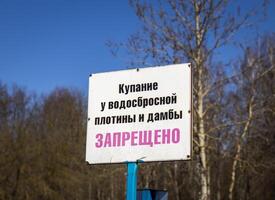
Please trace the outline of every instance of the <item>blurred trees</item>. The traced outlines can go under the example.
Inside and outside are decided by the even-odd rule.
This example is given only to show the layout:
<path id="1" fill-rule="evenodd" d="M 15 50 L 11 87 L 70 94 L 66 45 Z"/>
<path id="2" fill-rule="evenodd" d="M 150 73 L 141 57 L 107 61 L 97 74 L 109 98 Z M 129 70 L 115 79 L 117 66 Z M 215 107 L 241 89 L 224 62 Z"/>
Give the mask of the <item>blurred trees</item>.
<path id="1" fill-rule="evenodd" d="M 275 61 L 274 63 L 275 38 L 275 34 L 258 39 L 257 44 L 251 48 L 245 49 L 244 59 L 240 63 L 238 71 L 240 71 L 239 75 L 235 78 L 236 90 L 228 95 L 233 106 L 229 112 L 231 119 L 238 122 L 231 131 L 231 135 L 234 136 L 232 143 L 232 155 L 233 157 L 231 173 L 231 178 L 229 192 L 229 199 L 273 199 L 275 196 L 272 190 L 265 191 L 268 188 L 274 186 L 274 159 L 269 156 L 274 153 L 274 138 L 275 134 L 273 121 L 275 116 L 274 110 L 275 94 L 274 85 Z"/>
<path id="2" fill-rule="evenodd" d="M 85 110 L 83 98 L 78 92 L 70 91 L 66 89 L 58 89 L 48 96 L 43 99 L 37 99 L 35 96 L 27 94 L 24 90 L 14 87 L 10 92 L 5 85 L 1 84 L 0 104 L 1 109 L 0 118 L 0 147 L 1 151 L 0 158 L 0 171 L 1 175 L 0 186 L 0 199 L 84 199 L 85 165 L 83 166 L 85 143 Z"/>
<path id="3" fill-rule="evenodd" d="M 5 85 L 0 82 L 0 194 L 0 199 L 6 200 L 13 199 L 76 199 L 87 199 L 91 200 L 108 199 L 123 199 L 125 183 L 124 172 L 125 168 L 119 165 L 110 167 L 104 166 L 89 166 L 85 161 L 86 127 L 86 98 L 78 91 L 61 88 L 55 90 L 48 95 L 43 97 L 37 97 L 16 86 L 10 89 Z"/>
<path id="4" fill-rule="evenodd" d="M 86 127 L 86 98 L 78 91 L 61 88 L 55 90 L 47 96 L 37 98 L 35 95 L 28 94 L 25 90 L 17 87 L 10 89 L 5 85 L 1 83 L 0 86 L 0 193 L 0 200 L 17 199 L 87 199 L 91 200 L 96 199 L 124 199 L 124 194 L 125 182 L 124 178 L 125 168 L 119 165 L 111 166 L 88 166 L 85 161 Z"/>

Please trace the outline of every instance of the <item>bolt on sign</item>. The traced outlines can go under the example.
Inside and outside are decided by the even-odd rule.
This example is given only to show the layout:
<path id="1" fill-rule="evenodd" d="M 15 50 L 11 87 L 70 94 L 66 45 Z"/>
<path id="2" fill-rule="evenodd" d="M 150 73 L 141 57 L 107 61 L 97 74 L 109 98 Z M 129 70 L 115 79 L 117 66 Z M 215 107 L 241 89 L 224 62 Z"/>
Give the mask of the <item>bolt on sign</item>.
<path id="1" fill-rule="evenodd" d="M 120 163 L 142 161 L 155 161 L 186 160 L 190 159 L 191 154 L 192 134 L 192 84 L 191 65 L 188 63 L 157 67 L 134 69 L 94 74 L 89 77 L 89 83 L 88 116 L 86 150 L 86 161 L 92 164 L 109 163 Z"/>

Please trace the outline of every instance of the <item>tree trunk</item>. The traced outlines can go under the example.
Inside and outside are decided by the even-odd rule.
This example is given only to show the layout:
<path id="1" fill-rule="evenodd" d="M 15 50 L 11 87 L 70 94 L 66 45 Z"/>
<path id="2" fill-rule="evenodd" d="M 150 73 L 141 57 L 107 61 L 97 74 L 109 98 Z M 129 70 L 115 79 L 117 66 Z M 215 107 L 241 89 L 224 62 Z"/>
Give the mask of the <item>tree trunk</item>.
<path id="1" fill-rule="evenodd" d="M 198 83 L 197 87 L 198 103 L 198 137 L 199 147 L 200 151 L 199 152 L 201 164 L 200 178 L 201 186 L 201 191 L 200 200 L 208 200 L 209 198 L 210 191 L 208 183 L 209 179 L 209 175 L 207 159 L 206 154 L 206 148 L 207 144 L 206 139 L 207 141 L 205 130 L 204 123 L 205 125 L 204 118 L 204 107 L 203 78 L 203 54 L 201 45 L 202 43 L 202 32 L 205 30 L 202 30 L 200 19 L 200 11 L 199 6 L 197 1 L 194 1 L 195 17 L 196 32 L 195 30 L 196 38 L 196 52 L 195 59 L 196 65 L 198 72 Z"/>
<path id="2" fill-rule="evenodd" d="M 199 142 L 200 153 L 199 151 L 200 156 L 201 166 L 200 178 L 201 184 L 201 195 L 200 200 L 207 200 L 209 199 L 208 195 L 210 192 L 208 186 L 208 173 L 209 173 L 207 164 L 206 151 L 206 137 L 204 128 L 203 109 L 203 102 L 201 88 L 201 80 L 199 80 L 199 88 L 200 88 L 198 100 L 198 105 L 199 125 L 199 130 L 198 134 Z"/>
<path id="3" fill-rule="evenodd" d="M 180 188 L 179 190 L 178 177 L 178 163 L 175 162 L 174 165 L 174 182 L 175 194 L 175 198 L 176 200 L 180 200 L 180 194 L 179 192 Z"/>
<path id="4" fill-rule="evenodd" d="M 15 184 L 14 188 L 12 192 L 12 195 L 13 199 L 16 199 L 17 192 L 19 183 L 19 181 L 21 173 L 21 167 L 19 167 L 16 172 Z"/>
<path id="5" fill-rule="evenodd" d="M 241 140 L 247 135 L 248 131 L 252 119 L 253 111 L 253 107 L 254 99 L 253 95 L 250 99 L 249 104 L 249 109 L 248 118 L 245 124 L 243 131 L 238 140 L 237 144 L 236 151 L 233 162 L 232 166 L 231 179 L 229 189 L 229 200 L 232 200 L 233 198 L 233 194 L 236 181 L 236 171 L 238 162 L 240 158 L 241 152 Z"/>
<path id="6" fill-rule="evenodd" d="M 237 165 L 240 155 L 241 150 L 241 146 L 239 142 L 237 145 L 237 147 L 236 154 L 235 154 L 232 166 L 231 179 L 230 185 L 229 188 L 229 200 L 232 200 L 233 198 L 233 192 L 236 180 L 236 171 Z"/>

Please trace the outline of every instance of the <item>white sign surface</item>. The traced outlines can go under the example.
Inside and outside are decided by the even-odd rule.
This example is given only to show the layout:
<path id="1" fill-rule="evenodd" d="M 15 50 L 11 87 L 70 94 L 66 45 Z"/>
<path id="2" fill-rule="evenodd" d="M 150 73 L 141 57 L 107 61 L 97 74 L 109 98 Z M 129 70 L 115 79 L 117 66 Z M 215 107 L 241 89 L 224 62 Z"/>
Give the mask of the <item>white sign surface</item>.
<path id="1" fill-rule="evenodd" d="M 90 77 L 89 82 L 88 119 L 86 149 L 86 161 L 92 164 L 103 163 L 117 163 L 143 161 L 157 161 L 180 160 L 189 160 L 191 155 L 192 126 L 191 115 L 192 93 L 191 89 L 192 85 L 190 64 L 178 64 L 166 66 L 136 69 L 94 74 Z"/>

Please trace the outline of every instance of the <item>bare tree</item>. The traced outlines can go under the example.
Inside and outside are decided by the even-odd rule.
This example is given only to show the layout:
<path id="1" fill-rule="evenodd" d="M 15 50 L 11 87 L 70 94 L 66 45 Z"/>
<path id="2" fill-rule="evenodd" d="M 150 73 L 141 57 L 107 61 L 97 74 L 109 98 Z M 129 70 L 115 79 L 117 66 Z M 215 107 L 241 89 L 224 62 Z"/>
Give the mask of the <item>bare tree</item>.
<path id="1" fill-rule="evenodd" d="M 201 200 L 211 199 L 211 167 L 209 164 L 211 155 L 211 145 L 216 138 L 212 136 L 215 128 L 215 132 L 224 125 L 214 124 L 210 127 L 209 114 L 218 108 L 216 103 L 210 103 L 209 98 L 213 92 L 220 87 L 224 87 L 228 80 L 226 77 L 220 77 L 219 80 L 213 80 L 214 74 L 218 73 L 212 60 L 218 50 L 231 42 L 234 37 L 235 33 L 248 24 L 249 18 L 254 14 L 253 11 L 247 13 L 243 15 L 239 14 L 237 9 L 232 8 L 233 1 L 221 0 L 217 1 L 213 0 L 205 1 L 198 0 L 186 1 L 174 1 L 170 0 L 166 1 L 158 1 L 158 3 L 151 4 L 146 1 L 132 0 L 130 2 L 135 11 L 137 16 L 143 24 L 143 30 L 131 36 L 126 46 L 129 52 L 133 57 L 130 64 L 137 66 L 159 65 L 186 62 L 192 62 L 194 81 L 194 115 L 195 119 L 194 126 L 194 134 L 195 152 L 194 159 L 200 161 L 192 166 L 197 169 L 196 174 L 199 178 L 200 189 L 199 194 Z M 177 170 L 177 162 L 173 168 Z M 226 68 L 221 67 L 221 71 Z M 226 73 L 221 74 L 226 75 Z"/>
<path id="2" fill-rule="evenodd" d="M 275 71 L 275 67 L 273 58 L 274 54 L 274 37 L 267 37 L 258 39 L 258 44 L 252 47 L 255 49 L 247 48 L 245 52 L 245 58 L 242 60 L 239 71 L 241 71 L 238 77 L 236 94 L 234 94 L 235 101 L 237 101 L 235 105 L 235 115 L 232 120 L 239 122 L 237 123 L 234 130 L 235 132 L 236 140 L 234 148 L 233 158 L 229 188 L 229 195 L 228 199 L 234 199 L 234 191 L 237 181 L 238 165 L 242 164 L 244 166 L 250 169 L 249 171 L 257 172 L 257 167 L 265 164 L 261 162 L 256 163 L 252 155 L 261 154 L 261 150 L 258 148 L 262 142 L 260 141 L 266 141 L 270 137 L 262 133 L 261 127 L 265 127 L 263 120 L 265 113 L 269 112 L 272 108 L 272 102 L 274 102 L 272 87 L 273 75 Z M 249 199 L 247 191 L 243 196 L 239 196 L 239 200 L 245 196 Z M 254 145 L 253 149 L 250 149 L 250 145 Z M 268 101 L 271 104 L 267 104 Z"/>

